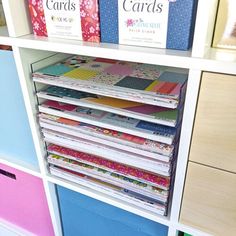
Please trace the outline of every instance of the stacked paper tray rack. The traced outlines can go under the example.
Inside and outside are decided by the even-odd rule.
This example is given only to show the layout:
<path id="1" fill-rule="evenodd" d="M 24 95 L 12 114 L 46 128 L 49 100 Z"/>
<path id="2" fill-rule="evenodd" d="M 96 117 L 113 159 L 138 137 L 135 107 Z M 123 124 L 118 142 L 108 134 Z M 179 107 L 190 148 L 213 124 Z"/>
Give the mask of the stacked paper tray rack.
<path id="1" fill-rule="evenodd" d="M 144 64 L 80 56 L 71 56 L 51 65 L 47 65 L 47 59 L 32 65 L 33 71 L 32 75 L 38 100 L 38 118 L 47 151 L 46 159 L 51 176 L 64 179 L 114 197 L 145 210 L 164 216 L 168 215 L 168 209 L 170 205 L 173 179 L 174 181 L 175 166 L 178 150 L 178 142 L 180 134 L 184 99 L 187 81 L 187 72 L 178 72 L 162 67 Z"/>

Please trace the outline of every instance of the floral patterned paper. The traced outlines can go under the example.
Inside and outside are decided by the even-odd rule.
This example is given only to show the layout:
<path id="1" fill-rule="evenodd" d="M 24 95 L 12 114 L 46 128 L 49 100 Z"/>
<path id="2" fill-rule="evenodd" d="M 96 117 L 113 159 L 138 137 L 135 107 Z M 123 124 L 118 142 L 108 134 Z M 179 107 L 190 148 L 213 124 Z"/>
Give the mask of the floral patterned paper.
<path id="1" fill-rule="evenodd" d="M 29 0 L 29 8 L 32 24 L 34 35 L 39 36 L 47 36 L 47 32 L 45 19 L 43 7 L 43 0 Z"/>
<path id="2" fill-rule="evenodd" d="M 170 186 L 170 179 L 167 177 L 165 177 L 158 175 L 139 169 L 116 162 L 104 159 L 100 157 L 73 150 L 71 149 L 62 147 L 57 145 L 52 144 L 48 146 L 48 151 L 55 154 L 60 155 L 64 155 L 73 157 L 79 160 L 83 160 L 88 162 L 92 164 L 96 164 L 102 167 L 106 167 L 118 172 L 119 173 L 135 177 L 139 179 L 147 181 L 153 184 L 155 184 L 159 187 L 164 189 L 168 189 Z"/>
<path id="3" fill-rule="evenodd" d="M 98 10 L 98 1 L 96 0 L 80 0 L 80 11 L 81 21 L 82 37 L 84 41 L 95 42 L 100 42 L 100 28 Z"/>
<path id="4" fill-rule="evenodd" d="M 96 0 L 80 0 L 80 9 L 81 23 L 82 35 L 83 41 L 96 42 L 100 42 L 100 28 L 98 10 L 98 1 Z M 29 8 L 32 24 L 34 35 L 39 36 L 48 36 L 43 6 L 43 0 L 29 0 Z"/>

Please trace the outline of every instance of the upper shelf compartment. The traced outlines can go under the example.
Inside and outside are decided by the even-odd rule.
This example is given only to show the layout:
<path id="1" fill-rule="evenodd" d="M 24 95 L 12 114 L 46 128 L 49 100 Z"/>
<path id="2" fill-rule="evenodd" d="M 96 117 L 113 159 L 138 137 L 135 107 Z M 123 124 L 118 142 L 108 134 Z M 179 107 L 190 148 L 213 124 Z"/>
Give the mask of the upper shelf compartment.
<path id="1" fill-rule="evenodd" d="M 167 49 L 153 48 L 134 46 L 127 46 L 118 44 L 102 43 L 87 42 L 79 40 L 72 40 L 49 37 L 35 37 L 32 33 L 32 27 L 31 20 L 29 16 L 29 7 L 28 5 L 30 1 L 26 0 L 20 0 L 16 1 L 12 0 L 7 1 L 3 0 L 5 13 L 7 20 L 9 33 L 10 37 L 18 37 L 14 39 L 14 45 L 21 47 L 43 50 L 48 50 L 58 52 L 78 54 L 89 56 L 100 57 L 131 61 L 153 64 L 159 64 L 163 65 L 187 68 L 190 66 L 187 59 L 191 56 L 191 52 Z M 182 3 L 177 1 L 176 4 L 182 7 Z M 178 32 L 176 39 L 181 36 L 177 36 L 182 32 Z M 40 1 L 33 1 L 36 3 Z"/>
<path id="2" fill-rule="evenodd" d="M 25 0 L 20 0 L 16 1 L 14 0 L 2 0 L 2 2 L 6 19 L 7 26 L 9 34 L 9 36 L 13 37 L 17 37 L 32 33 L 32 31 L 29 18 L 27 1 Z"/>
<path id="3" fill-rule="evenodd" d="M 228 50 L 211 48 L 212 40 L 217 9 L 218 4 L 218 0 L 212 0 L 206 1 L 202 0 L 198 0 L 197 15 L 195 27 L 193 46 L 191 50 L 185 51 L 169 49 L 145 47 L 106 43 L 101 43 L 87 42 L 79 40 L 66 39 L 50 37 L 37 37 L 33 35 L 32 30 L 31 22 L 29 14 L 28 0 L 20 0 L 16 1 L 12 0 L 2 0 L 8 26 L 9 36 L 11 37 L 4 37 L 4 40 L 9 42 L 4 44 L 10 44 L 17 47 L 50 51 L 88 56 L 97 57 L 150 64 L 155 64 L 173 67 L 210 71 L 222 73 L 236 74 L 236 67 L 235 52 L 231 52 Z M 224 57 L 214 56 L 215 54 L 219 55 L 219 51 L 224 53 Z M 0 35 L 0 40 L 2 39 Z"/>
<path id="4" fill-rule="evenodd" d="M 85 0 L 77 1 L 74 0 L 66 1 L 29 0 L 28 1 L 34 35 L 40 36 L 79 40 L 87 42 L 94 42 L 109 43 L 138 46 L 184 50 L 188 50 L 191 46 L 196 13 L 197 0 L 192 0 L 170 1 L 166 0 L 152 1 L 140 1 L 112 0 L 108 1 L 98 0 L 89 1 Z"/>

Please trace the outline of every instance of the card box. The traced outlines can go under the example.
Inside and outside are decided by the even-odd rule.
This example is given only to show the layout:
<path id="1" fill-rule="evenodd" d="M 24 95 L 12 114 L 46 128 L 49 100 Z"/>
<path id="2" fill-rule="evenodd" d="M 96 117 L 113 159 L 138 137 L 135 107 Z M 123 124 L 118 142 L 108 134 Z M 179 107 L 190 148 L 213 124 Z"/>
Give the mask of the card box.
<path id="1" fill-rule="evenodd" d="M 129 1 L 131 0 L 108 0 L 110 1 L 103 0 L 99 0 L 101 32 L 101 42 L 116 43 L 140 46 L 187 50 L 191 47 L 192 42 L 196 11 L 197 4 L 197 0 L 177 0 L 173 1 L 163 0 L 145 0 L 141 1 L 137 0 Z"/>
<path id="2" fill-rule="evenodd" d="M 59 1 L 37 0 L 29 0 L 29 7 L 33 30 L 34 34 L 37 36 L 44 36 L 55 37 L 80 40 L 92 42 L 100 42 L 100 30 L 98 10 L 98 0 L 81 0 Z"/>

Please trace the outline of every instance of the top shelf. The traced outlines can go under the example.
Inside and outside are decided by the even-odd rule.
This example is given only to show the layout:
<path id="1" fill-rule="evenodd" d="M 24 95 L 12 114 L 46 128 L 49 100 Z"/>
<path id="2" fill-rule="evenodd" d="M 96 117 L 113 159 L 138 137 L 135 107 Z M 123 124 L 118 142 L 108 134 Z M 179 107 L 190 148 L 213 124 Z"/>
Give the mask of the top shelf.
<path id="1" fill-rule="evenodd" d="M 101 57 L 113 59 L 151 64 L 156 64 L 168 66 L 173 66 L 183 68 L 189 68 L 191 63 L 187 59 L 191 58 L 191 51 L 182 51 L 165 49 L 131 46 L 115 44 L 101 43 L 94 43 L 75 40 L 69 40 L 57 38 L 36 37 L 32 34 L 17 38 L 16 42 L 17 46 L 25 48 L 37 49 L 42 50 L 47 50 L 64 53 L 75 54 L 97 57 Z"/>
<path id="2" fill-rule="evenodd" d="M 32 34 L 30 34 L 18 37 L 9 37 L 7 27 L 0 27 L 0 44 L 15 46 L 22 48 L 37 50 L 49 51 L 62 53 L 75 54 L 96 57 L 102 57 L 112 59 L 151 64 L 157 64 L 163 66 L 175 67 L 180 68 L 214 72 L 232 74 L 236 74 L 236 52 L 232 50 L 209 48 L 203 57 L 193 57 L 191 51 L 185 51 L 165 49 L 132 46 L 115 44 L 101 43 L 93 43 L 74 40 L 69 40 L 57 38 L 36 37 Z"/>
<path id="3" fill-rule="evenodd" d="M 13 46 L 17 46 L 23 48 L 57 52 L 82 55 L 96 57 L 101 57 L 113 59 L 151 64 L 155 64 L 172 67 L 205 71 L 209 71 L 221 73 L 236 74 L 236 55 L 235 51 L 211 48 L 207 50 L 204 57 L 193 57 L 191 51 L 182 51 L 166 49 L 152 48 L 132 46 L 114 44 L 100 43 L 93 43 L 74 40 L 68 40 L 56 38 L 36 37 L 31 34 L 11 39 Z"/>
<path id="4" fill-rule="evenodd" d="M 8 28 L 9 36 L 6 28 L 0 28 L 0 44 L 5 44 L 22 48 L 73 54 L 83 55 L 97 57 L 101 57 L 113 59 L 151 64 L 156 64 L 165 66 L 181 68 L 232 74 L 236 74 L 236 53 L 226 50 L 212 49 L 211 44 L 214 28 L 216 14 L 217 12 L 218 0 L 198 0 L 198 5 L 193 47 L 193 51 L 184 51 L 165 49 L 141 47 L 101 43 L 92 43 L 74 40 L 70 40 L 55 38 L 35 37 L 32 33 L 31 21 L 29 15 L 28 2 L 24 0 L 2 0 Z"/>

